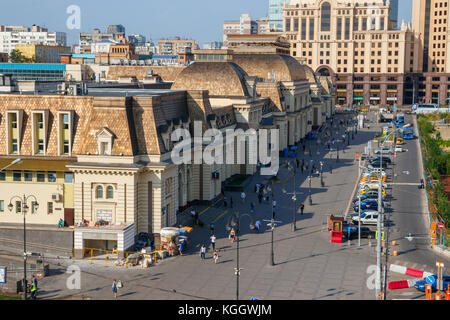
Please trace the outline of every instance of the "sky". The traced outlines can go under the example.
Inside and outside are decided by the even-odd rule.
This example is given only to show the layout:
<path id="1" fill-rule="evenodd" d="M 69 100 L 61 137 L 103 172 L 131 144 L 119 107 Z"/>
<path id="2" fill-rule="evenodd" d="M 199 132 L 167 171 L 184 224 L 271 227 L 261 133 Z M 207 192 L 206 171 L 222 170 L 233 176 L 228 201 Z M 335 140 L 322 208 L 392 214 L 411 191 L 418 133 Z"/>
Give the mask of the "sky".
<path id="1" fill-rule="evenodd" d="M 178 36 L 197 40 L 201 44 L 211 41 L 222 41 L 222 25 L 224 20 L 238 20 L 242 13 L 248 13 L 255 20 L 268 15 L 268 0 L 135 0 L 131 1 L 117 0 L 22 0 L 6 1 L 2 0 L 0 14 L 0 25 L 24 25 L 30 27 L 34 24 L 46 27 L 51 31 L 67 32 L 68 45 L 78 44 L 78 33 L 83 32 L 91 32 L 95 27 L 106 33 L 107 25 L 120 24 L 125 25 L 127 35 L 135 33 L 144 35 L 155 42 L 162 38 L 171 38 Z M 70 16 L 67 12 L 67 8 L 72 5 L 80 7 L 80 29 L 69 29 L 66 24 Z M 403 18 L 406 22 L 411 21 L 412 0 L 399 0 L 399 24 Z"/>

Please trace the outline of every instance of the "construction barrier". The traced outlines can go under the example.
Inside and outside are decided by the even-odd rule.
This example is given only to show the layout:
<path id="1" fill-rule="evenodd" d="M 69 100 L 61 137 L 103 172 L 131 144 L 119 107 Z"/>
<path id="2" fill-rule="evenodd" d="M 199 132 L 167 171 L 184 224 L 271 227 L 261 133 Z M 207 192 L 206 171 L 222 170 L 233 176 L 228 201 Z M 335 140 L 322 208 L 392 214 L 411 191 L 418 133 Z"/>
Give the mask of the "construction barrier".
<path id="1" fill-rule="evenodd" d="M 389 268 L 390 271 L 393 272 L 418 278 L 423 279 L 427 278 L 429 276 L 434 274 L 431 273 L 422 271 L 405 267 L 403 266 L 395 265 L 391 264 Z"/>
<path id="2" fill-rule="evenodd" d="M 388 286 L 389 291 L 390 290 L 393 290 L 409 288 L 414 287 L 416 280 L 402 280 L 400 281 L 391 281 Z"/>

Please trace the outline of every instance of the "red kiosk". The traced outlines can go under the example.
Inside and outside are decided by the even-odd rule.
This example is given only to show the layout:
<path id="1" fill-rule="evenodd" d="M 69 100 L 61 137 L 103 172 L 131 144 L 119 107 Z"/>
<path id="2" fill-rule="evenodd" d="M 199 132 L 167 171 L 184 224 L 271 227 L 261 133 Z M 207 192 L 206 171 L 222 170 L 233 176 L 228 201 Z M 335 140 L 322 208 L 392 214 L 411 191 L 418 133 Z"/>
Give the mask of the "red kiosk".
<path id="1" fill-rule="evenodd" d="M 329 220 L 328 230 L 331 231 L 331 242 L 334 243 L 342 243 L 343 233 L 343 228 L 344 216 L 340 215 L 330 215 Z"/>

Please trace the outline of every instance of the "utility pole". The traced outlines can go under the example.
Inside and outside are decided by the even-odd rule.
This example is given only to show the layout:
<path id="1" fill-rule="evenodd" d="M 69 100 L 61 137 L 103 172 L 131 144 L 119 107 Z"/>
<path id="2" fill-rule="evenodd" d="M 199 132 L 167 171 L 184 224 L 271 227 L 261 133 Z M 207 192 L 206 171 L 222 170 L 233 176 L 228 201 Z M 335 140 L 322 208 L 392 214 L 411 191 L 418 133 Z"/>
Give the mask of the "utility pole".
<path id="1" fill-rule="evenodd" d="M 382 162 L 383 158 L 381 153 L 380 160 L 379 184 L 378 197 L 378 208 L 377 231 L 377 258 L 376 281 L 376 300 L 380 299 L 381 285 L 381 240 L 382 236 L 381 231 L 381 227 L 382 205 L 382 196 L 381 198 L 382 192 Z"/>

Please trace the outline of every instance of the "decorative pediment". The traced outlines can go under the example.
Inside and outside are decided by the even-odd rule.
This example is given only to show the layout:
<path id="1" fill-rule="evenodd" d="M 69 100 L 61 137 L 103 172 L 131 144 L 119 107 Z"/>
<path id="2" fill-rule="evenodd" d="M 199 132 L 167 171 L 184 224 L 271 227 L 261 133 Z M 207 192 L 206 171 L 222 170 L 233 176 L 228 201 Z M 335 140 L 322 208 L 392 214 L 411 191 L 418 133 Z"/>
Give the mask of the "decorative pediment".
<path id="1" fill-rule="evenodd" d="M 105 127 L 104 127 L 99 131 L 97 132 L 96 137 L 97 135 L 98 149 L 98 154 L 101 155 L 112 155 L 113 144 L 116 137 L 114 133 L 112 131 Z"/>

